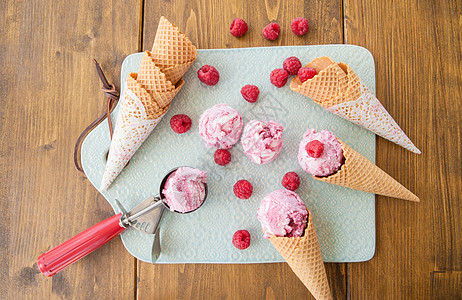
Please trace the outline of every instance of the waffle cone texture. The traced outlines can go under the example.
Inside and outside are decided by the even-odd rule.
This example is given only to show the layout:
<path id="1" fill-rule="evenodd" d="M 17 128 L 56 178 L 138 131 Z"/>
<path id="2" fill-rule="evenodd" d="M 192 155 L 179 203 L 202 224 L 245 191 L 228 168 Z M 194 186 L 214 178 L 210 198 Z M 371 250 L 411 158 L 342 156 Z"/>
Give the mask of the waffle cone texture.
<path id="1" fill-rule="evenodd" d="M 279 237 L 272 235 L 269 238 L 270 241 L 277 250 L 286 261 L 293 271 L 311 293 L 317 300 L 326 299 L 333 299 L 329 286 L 318 240 L 312 219 L 311 212 L 308 211 L 308 221 L 303 237 Z"/>
<path id="2" fill-rule="evenodd" d="M 112 139 L 107 162 L 100 190 L 106 190 L 119 174 L 169 109 L 171 102 L 184 84 L 182 77 L 195 60 L 197 53 L 196 49 L 185 35 L 179 32 L 178 28 L 162 17 L 159 26 L 160 32 L 155 36 L 162 40 L 155 40 L 153 51 L 145 51 L 138 72 L 129 74 L 126 80 L 126 88 L 119 106 L 119 111 Z M 164 47 L 165 43 L 171 41 L 176 41 L 176 47 Z"/>
<path id="3" fill-rule="evenodd" d="M 180 31 L 178 27 L 169 22 L 165 17 L 161 17 L 157 30 L 156 35 L 152 49 L 154 62 L 166 76 L 168 80 L 174 84 L 176 84 L 193 63 L 197 55 L 197 50 L 187 36 Z"/>
<path id="4" fill-rule="evenodd" d="M 339 139 L 342 146 L 343 154 L 345 158 L 345 162 L 337 172 L 331 175 L 324 177 L 312 176 L 317 180 L 334 184 L 358 190 L 386 196 L 396 198 L 407 200 L 415 202 L 420 202 L 419 198 L 381 169 Z"/>
<path id="5" fill-rule="evenodd" d="M 361 81 L 354 71 L 347 64 L 341 63 L 336 63 L 328 57 L 321 57 L 315 59 L 305 66 L 316 69 L 317 75 L 310 79 L 302 83 L 297 76 L 290 82 L 290 88 L 294 91 L 313 99 L 313 101 L 327 110 L 362 127 L 367 129 L 395 143 L 412 152 L 420 154 L 420 150 L 416 147 L 378 100 Z"/>

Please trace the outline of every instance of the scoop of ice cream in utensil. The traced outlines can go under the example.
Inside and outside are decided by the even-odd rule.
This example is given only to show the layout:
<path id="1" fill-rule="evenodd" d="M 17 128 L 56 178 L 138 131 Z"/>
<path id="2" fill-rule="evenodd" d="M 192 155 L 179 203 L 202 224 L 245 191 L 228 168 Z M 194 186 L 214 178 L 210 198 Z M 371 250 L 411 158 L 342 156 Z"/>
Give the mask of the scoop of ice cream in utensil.
<path id="1" fill-rule="evenodd" d="M 160 185 L 159 194 L 155 196 L 150 196 L 130 211 L 126 213 L 120 213 L 109 218 L 91 227 L 58 246 L 46 252 L 39 257 L 37 261 L 38 266 L 42 273 L 47 276 L 52 276 L 60 271 L 108 242 L 127 228 L 132 227 L 143 232 L 155 235 L 152 253 L 154 263 L 160 253 L 159 225 L 165 208 L 177 213 L 183 214 L 193 212 L 203 205 L 207 197 L 207 177 L 205 172 L 191 167 L 184 166 L 173 169 L 165 175 Z"/>

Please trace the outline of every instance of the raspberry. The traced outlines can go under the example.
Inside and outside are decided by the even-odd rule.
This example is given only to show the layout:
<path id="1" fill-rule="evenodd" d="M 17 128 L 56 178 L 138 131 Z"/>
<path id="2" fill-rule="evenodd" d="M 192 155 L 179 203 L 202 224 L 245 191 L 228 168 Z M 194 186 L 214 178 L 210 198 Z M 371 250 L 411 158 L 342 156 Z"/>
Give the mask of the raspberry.
<path id="1" fill-rule="evenodd" d="M 294 191 L 298 188 L 300 184 L 300 180 L 298 174 L 294 172 L 288 172 L 283 176 L 282 183 L 283 187 L 289 190 Z"/>
<path id="2" fill-rule="evenodd" d="M 243 20 L 239 18 L 235 18 L 232 23 L 230 28 L 230 32 L 233 36 L 238 37 L 242 36 L 248 31 L 248 27 L 247 23 Z"/>
<path id="3" fill-rule="evenodd" d="M 294 34 L 299 35 L 303 35 L 307 33 L 309 29 L 309 24 L 307 19 L 305 18 L 298 17 L 298 18 L 293 19 L 291 23 L 291 29 Z"/>
<path id="4" fill-rule="evenodd" d="M 217 164 L 221 166 L 227 165 L 231 160 L 231 155 L 229 151 L 225 149 L 218 149 L 214 154 L 214 159 Z"/>
<path id="5" fill-rule="evenodd" d="M 235 247 L 241 250 L 243 250 L 249 247 L 250 245 L 250 233 L 246 230 L 239 230 L 234 233 L 232 242 Z"/>
<path id="6" fill-rule="evenodd" d="M 314 140 L 310 142 L 305 146 L 305 149 L 310 157 L 317 158 L 319 158 L 322 154 L 324 150 L 324 146 L 321 142 L 317 140 Z"/>
<path id="7" fill-rule="evenodd" d="M 301 67 L 298 72 L 298 75 L 299 79 L 302 83 L 312 78 L 317 75 L 316 69 L 312 68 Z"/>
<path id="8" fill-rule="evenodd" d="M 233 190 L 234 194 L 240 199 L 248 199 L 252 195 L 253 189 L 253 188 L 250 182 L 246 180 L 240 180 L 234 185 Z"/>
<path id="9" fill-rule="evenodd" d="M 286 83 L 289 75 L 287 71 L 281 68 L 279 69 L 275 69 L 271 72 L 270 76 L 270 80 L 272 84 L 279 88 L 283 87 Z"/>
<path id="10" fill-rule="evenodd" d="M 293 56 L 286 59 L 283 63 L 283 69 L 287 71 L 289 74 L 290 75 L 297 75 L 298 72 L 302 65 L 301 64 L 300 60 L 296 57 Z"/>
<path id="11" fill-rule="evenodd" d="M 278 38 L 280 31 L 280 26 L 276 23 L 270 23 L 263 29 L 262 33 L 265 38 L 270 40 L 274 40 Z"/>
<path id="12" fill-rule="evenodd" d="M 170 119 L 170 125 L 173 131 L 179 134 L 185 133 L 186 132 L 191 128 L 192 122 L 191 118 L 187 115 L 183 114 L 179 114 L 174 116 Z"/>
<path id="13" fill-rule="evenodd" d="M 200 81 L 208 85 L 213 86 L 217 84 L 219 80 L 219 74 L 218 70 L 214 67 L 209 65 L 204 65 L 198 70 L 197 74 Z"/>
<path id="14" fill-rule="evenodd" d="M 260 92 L 258 87 L 254 85 L 246 85 L 241 89 L 241 93 L 244 99 L 249 102 L 252 103 L 256 102 Z"/>

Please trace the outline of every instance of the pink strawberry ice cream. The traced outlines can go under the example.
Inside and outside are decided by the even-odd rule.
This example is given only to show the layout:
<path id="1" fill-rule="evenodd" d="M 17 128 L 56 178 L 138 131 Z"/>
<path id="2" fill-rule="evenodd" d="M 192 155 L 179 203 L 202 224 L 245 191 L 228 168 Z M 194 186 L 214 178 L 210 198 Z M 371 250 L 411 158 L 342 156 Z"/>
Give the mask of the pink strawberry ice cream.
<path id="1" fill-rule="evenodd" d="M 234 109 L 224 104 L 218 104 L 208 109 L 200 116 L 199 125 L 199 133 L 206 143 L 207 148 L 218 148 L 229 149 L 238 141 L 241 135 L 243 122 L 239 113 Z"/>
<path id="2" fill-rule="evenodd" d="M 162 193 L 165 197 L 165 200 L 171 211 L 175 211 L 183 213 L 189 212 L 195 210 L 202 204 L 205 199 L 205 193 L 207 178 L 206 172 L 190 167 L 180 167 L 173 173 L 168 178 Z"/>
<path id="3" fill-rule="evenodd" d="M 308 212 L 302 200 L 295 192 L 285 189 L 281 189 L 272 192 L 264 197 L 257 212 L 257 217 L 261 224 L 264 231 L 264 238 L 269 238 L 270 235 L 274 235 L 280 237 L 298 237 L 302 236 L 307 224 Z"/>
<path id="4" fill-rule="evenodd" d="M 328 176 L 338 171 L 343 163 L 344 159 L 343 152 L 340 142 L 332 132 L 325 130 L 318 132 L 314 129 L 309 129 L 304 135 L 299 147 L 298 158 L 299 163 L 305 171 L 315 176 Z"/>
<path id="5" fill-rule="evenodd" d="M 261 164 L 269 163 L 277 158 L 281 151 L 283 143 L 282 132 L 283 134 L 283 127 L 279 124 L 273 121 L 264 122 L 256 120 L 252 120 L 245 126 L 242 138 L 242 144 L 244 152 L 254 163 Z"/>

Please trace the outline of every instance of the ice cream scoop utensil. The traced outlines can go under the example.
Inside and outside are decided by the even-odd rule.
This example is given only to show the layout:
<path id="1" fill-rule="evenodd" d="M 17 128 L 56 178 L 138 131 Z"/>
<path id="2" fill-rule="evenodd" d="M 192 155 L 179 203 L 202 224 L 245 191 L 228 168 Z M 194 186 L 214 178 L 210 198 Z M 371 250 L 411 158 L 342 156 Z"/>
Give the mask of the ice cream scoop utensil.
<path id="1" fill-rule="evenodd" d="M 126 229 L 132 227 L 145 233 L 154 234 L 156 233 L 152 255 L 154 262 L 160 253 L 160 243 L 158 235 L 158 229 L 165 207 L 169 207 L 164 202 L 162 191 L 168 178 L 177 168 L 176 168 L 167 173 L 160 185 L 159 194 L 155 196 L 151 196 L 147 198 L 134 208 L 126 213 L 120 213 L 98 223 L 56 247 L 44 253 L 38 258 L 37 263 L 40 270 L 45 276 L 52 276 L 68 266 L 102 246 L 111 240 Z M 205 199 L 207 195 L 207 185 L 205 190 Z"/>

